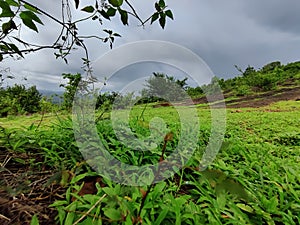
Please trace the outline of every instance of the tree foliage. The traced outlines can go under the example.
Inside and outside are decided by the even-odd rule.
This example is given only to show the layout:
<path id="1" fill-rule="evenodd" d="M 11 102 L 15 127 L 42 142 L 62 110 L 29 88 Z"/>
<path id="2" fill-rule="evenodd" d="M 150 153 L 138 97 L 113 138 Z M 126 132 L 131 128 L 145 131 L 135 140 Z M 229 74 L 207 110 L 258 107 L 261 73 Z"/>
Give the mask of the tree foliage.
<path id="1" fill-rule="evenodd" d="M 1 7 L 0 20 L 1 25 L 0 34 L 0 61 L 9 56 L 19 58 L 24 56 L 24 54 L 35 52 L 47 48 L 54 49 L 56 58 L 63 58 L 67 63 L 67 57 L 73 49 L 80 48 L 85 51 L 84 63 L 89 69 L 89 62 L 88 49 L 84 41 L 92 37 L 98 39 L 102 42 L 107 43 L 112 47 L 116 37 L 120 37 L 121 35 L 108 29 L 103 29 L 104 37 L 91 35 L 86 36 L 82 35 L 79 28 L 79 24 L 83 22 L 88 21 L 92 23 L 96 23 L 96 26 L 101 26 L 104 20 L 110 20 L 114 17 L 120 17 L 120 22 L 124 25 L 129 25 L 129 17 L 134 17 L 143 27 L 147 22 L 153 23 L 158 19 L 160 26 L 164 29 L 166 22 L 166 18 L 173 19 L 172 11 L 169 9 L 164 0 L 160 0 L 154 3 L 154 12 L 143 20 L 129 0 L 94 0 L 94 4 L 90 4 L 79 8 L 80 5 L 85 4 L 85 1 L 75 0 L 61 0 L 61 17 L 56 17 L 48 13 L 47 9 L 41 8 L 24 0 L 0 0 L 0 9 Z M 51 20 L 60 26 L 60 32 L 56 39 L 47 45 L 39 45 L 29 42 L 22 38 L 22 33 L 25 27 L 35 32 L 39 32 L 39 26 L 50 26 L 45 18 Z M 74 10 L 81 12 L 81 18 L 73 21 L 72 16 Z M 76 9 L 72 8 L 74 3 Z"/>
<path id="2" fill-rule="evenodd" d="M 28 88 L 25 87 L 25 85 L 19 85 L 15 84 L 14 86 L 9 87 L 0 89 L 0 114 L 2 117 L 7 115 L 10 114 L 14 115 L 26 113 L 33 113 L 38 112 L 42 109 L 41 108 L 40 102 L 42 98 L 42 96 L 36 88 L 36 86 L 32 86 Z"/>
<path id="3" fill-rule="evenodd" d="M 79 73 L 75 74 L 66 73 L 62 74 L 63 78 L 63 79 L 67 79 L 67 84 L 61 84 L 60 87 L 64 87 L 65 89 L 65 91 L 63 97 L 63 105 L 64 109 L 70 110 L 72 106 L 75 94 L 80 81 L 82 80 L 82 75 Z"/>
<path id="4" fill-rule="evenodd" d="M 182 100 L 184 97 L 184 91 L 187 86 L 186 82 L 188 78 L 185 78 L 181 80 L 174 78 L 176 77 L 165 75 L 167 74 L 159 73 L 153 73 L 153 77 L 152 75 L 147 81 L 146 79 L 146 88 L 143 89 L 141 95 L 142 93 L 142 98 L 144 98 L 148 101 L 152 102 L 153 101 L 161 100 L 170 101 L 175 101 Z"/>

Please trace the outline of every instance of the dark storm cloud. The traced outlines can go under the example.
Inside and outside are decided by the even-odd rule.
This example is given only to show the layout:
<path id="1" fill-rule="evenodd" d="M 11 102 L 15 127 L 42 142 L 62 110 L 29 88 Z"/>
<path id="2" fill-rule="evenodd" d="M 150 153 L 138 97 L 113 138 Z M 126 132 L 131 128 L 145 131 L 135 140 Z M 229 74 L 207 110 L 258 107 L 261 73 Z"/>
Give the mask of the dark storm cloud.
<path id="1" fill-rule="evenodd" d="M 258 23 L 271 29 L 280 30 L 286 32 L 290 32 L 300 34 L 300 2 L 297 0 L 263 0 L 265 1 L 257 0 L 253 0 L 251 1 L 245 1 L 243 9 L 248 17 L 252 19 Z"/>
<path id="2" fill-rule="evenodd" d="M 280 61 L 284 63 L 300 60 L 299 54 L 300 50 L 300 4 L 298 0 L 230 0 L 226 1 L 220 0 L 187 0 L 177 1 L 165 0 L 174 13 L 174 21 L 168 20 L 166 27 L 163 31 L 157 23 L 150 26 L 140 27 L 135 19 L 129 18 L 130 26 L 121 26 L 118 16 L 111 21 L 105 21 L 103 26 L 93 23 L 83 23 L 80 27 L 82 34 L 101 35 L 101 29 L 111 29 L 121 34 L 122 38 L 116 39 L 114 49 L 122 45 L 141 40 L 159 40 L 172 42 L 185 47 L 191 50 L 204 60 L 216 75 L 225 78 L 232 77 L 240 73 L 234 68 L 234 64 L 244 69 L 249 65 L 259 68 L 272 61 Z M 48 87 L 51 89 L 55 88 L 55 83 L 61 79 L 61 74 L 65 72 L 76 73 L 83 73 L 81 58 L 85 56 L 83 51 L 77 50 L 69 58 L 69 65 L 64 64 L 62 60 L 56 60 L 52 51 L 44 51 L 28 56 L 22 62 L 4 61 L 1 66 L 5 67 L 9 66 L 14 73 L 29 76 L 31 82 L 42 88 Z M 31 31 L 25 32 L 23 37 L 36 43 L 52 43 L 61 29 L 54 23 L 45 27 L 39 26 L 39 35 Z M 111 80 L 109 87 L 117 87 L 138 77 L 138 73 L 144 75 L 146 71 L 151 71 L 157 68 L 150 65 L 140 66 L 136 65 L 125 69 L 119 68 L 119 74 L 125 71 L 126 75 Z M 110 50 L 108 46 L 96 40 L 90 40 L 86 42 L 90 52 L 90 59 L 95 62 Z M 34 0 L 40 7 L 55 15 L 60 16 L 60 0 L 50 1 L 42 1 Z M 136 8 L 144 18 L 152 14 L 154 1 L 131 1 Z M 113 59 L 104 64 L 107 69 L 116 64 Z M 178 59 L 186 63 L 183 56 Z M 123 57 L 129 57 L 128 53 L 124 53 Z M 73 19 L 79 17 L 75 12 Z"/>

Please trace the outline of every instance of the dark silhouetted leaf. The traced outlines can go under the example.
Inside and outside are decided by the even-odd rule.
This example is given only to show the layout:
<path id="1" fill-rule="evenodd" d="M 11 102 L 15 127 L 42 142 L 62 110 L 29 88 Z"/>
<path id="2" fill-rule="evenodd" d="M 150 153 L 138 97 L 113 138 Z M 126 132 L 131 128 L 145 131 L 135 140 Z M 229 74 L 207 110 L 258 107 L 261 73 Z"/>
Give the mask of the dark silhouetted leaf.
<path id="1" fill-rule="evenodd" d="M 165 11 L 166 16 L 167 16 L 173 20 L 174 19 L 173 14 L 171 10 L 166 10 L 168 11 Z"/>
<path id="2" fill-rule="evenodd" d="M 106 19 L 110 20 L 110 18 L 108 14 L 103 10 L 99 11 L 99 13 Z"/>
<path id="3" fill-rule="evenodd" d="M 156 21 L 159 17 L 159 12 L 158 14 L 157 12 L 153 14 L 151 20 L 151 24 Z"/>
<path id="4" fill-rule="evenodd" d="M 79 0 L 74 0 L 75 2 L 75 8 L 78 9 L 79 4 Z"/>
<path id="5" fill-rule="evenodd" d="M 113 33 L 113 36 L 117 37 L 121 37 L 121 35 L 117 33 Z"/>
<path id="6" fill-rule="evenodd" d="M 16 37 L 13 37 L 14 39 L 26 46 L 29 47 L 29 44 L 20 39 Z"/>
<path id="7" fill-rule="evenodd" d="M 22 54 L 16 45 L 12 43 L 8 43 L 9 46 L 11 50 L 18 54 L 22 57 L 24 56 Z"/>
<path id="8" fill-rule="evenodd" d="M 5 23 L 2 24 L 2 30 L 4 34 L 7 34 L 10 30 L 15 29 L 17 29 L 16 24 L 15 25 L 14 21 L 10 20 L 9 22 Z"/>
<path id="9" fill-rule="evenodd" d="M 155 8 L 159 13 L 161 10 L 161 8 L 158 3 L 155 3 Z"/>
<path id="10" fill-rule="evenodd" d="M 162 8 L 164 8 L 166 6 L 164 0 L 159 0 L 159 1 L 158 5 Z"/>
<path id="11" fill-rule="evenodd" d="M 112 6 L 116 7 L 120 7 L 123 3 L 123 0 L 109 0 L 109 2 Z"/>
<path id="12" fill-rule="evenodd" d="M 125 11 L 119 8 L 118 10 L 121 16 L 121 20 L 124 25 L 128 25 L 128 13 Z"/>
<path id="13" fill-rule="evenodd" d="M 113 31 L 112 33 L 112 30 L 103 29 L 105 30 L 102 30 L 110 35 L 112 35 Z"/>
<path id="14" fill-rule="evenodd" d="M 88 13 L 93 13 L 95 9 L 94 8 L 93 6 L 87 6 L 83 8 L 80 10 Z"/>
<path id="15" fill-rule="evenodd" d="M 166 22 L 166 16 L 163 12 L 162 14 L 161 12 L 159 20 L 160 26 L 164 29 Z"/>

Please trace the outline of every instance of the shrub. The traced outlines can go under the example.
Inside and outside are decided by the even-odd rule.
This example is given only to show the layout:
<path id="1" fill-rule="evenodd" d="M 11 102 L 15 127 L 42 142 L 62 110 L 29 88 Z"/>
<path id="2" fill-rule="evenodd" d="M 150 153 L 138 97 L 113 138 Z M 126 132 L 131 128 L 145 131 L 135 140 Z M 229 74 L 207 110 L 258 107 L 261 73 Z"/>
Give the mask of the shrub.
<path id="1" fill-rule="evenodd" d="M 32 86 L 28 88 L 27 88 L 23 85 L 19 85 L 15 84 L 14 86 L 6 88 L 7 89 L 1 89 L 0 106 L 0 114 L 2 117 L 11 114 L 12 114 L 35 113 L 41 110 L 40 102 L 42 97 L 38 90 L 37 91 L 36 86 Z"/>

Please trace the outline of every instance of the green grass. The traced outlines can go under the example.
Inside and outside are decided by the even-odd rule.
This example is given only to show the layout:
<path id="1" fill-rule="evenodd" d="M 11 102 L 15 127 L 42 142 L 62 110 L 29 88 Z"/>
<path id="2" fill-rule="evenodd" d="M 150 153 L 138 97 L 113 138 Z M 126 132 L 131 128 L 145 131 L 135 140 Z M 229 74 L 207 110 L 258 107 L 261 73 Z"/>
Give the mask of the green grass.
<path id="1" fill-rule="evenodd" d="M 43 116 L 42 114 L 36 113 L 37 114 L 27 115 L 22 115 L 18 116 L 10 115 L 8 117 L 4 118 L 0 118 L 0 126 L 4 127 L 5 128 L 25 128 L 30 126 L 33 124 L 37 126 L 40 123 L 42 123 L 42 127 L 46 127 L 55 121 L 57 121 L 58 117 L 62 118 L 66 118 L 67 117 L 66 113 L 52 114 L 54 113 L 48 113 Z"/>
<path id="2" fill-rule="evenodd" d="M 57 222 L 61 224 L 72 224 L 76 221 L 80 224 L 139 224 L 142 220 L 143 224 L 300 224 L 300 204 L 300 103 L 293 101 L 275 103 L 267 107 L 242 109 L 237 112 L 231 108 L 227 110 L 227 127 L 222 148 L 213 163 L 203 172 L 196 170 L 206 145 L 209 141 L 211 125 L 211 113 L 209 109 L 197 108 L 200 121 L 200 134 L 194 156 L 188 161 L 187 165 L 173 176 L 156 184 L 148 186 L 134 187 L 117 184 L 107 179 L 102 180 L 106 187 L 101 187 L 97 183 L 97 194 L 80 196 L 76 193 L 82 188 L 81 182 L 85 177 L 96 176 L 91 170 L 78 166 L 78 162 L 83 162 L 78 151 L 72 132 L 72 124 L 70 119 L 58 120 L 51 119 L 41 122 L 49 128 L 36 130 L 34 125 L 26 129 L 19 130 L 21 124 L 26 126 L 39 120 L 40 116 L 7 118 L 0 120 L 1 126 L 5 127 L 0 145 L 15 151 L 35 151 L 43 155 L 45 159 L 44 163 L 53 169 L 62 168 L 72 170 L 74 175 L 67 185 L 68 188 L 63 200 L 56 201 L 51 205 L 58 210 Z M 173 139 L 166 142 L 165 157 L 172 153 L 179 141 L 181 124 L 178 114 L 174 108 L 170 107 L 153 108 L 148 106 L 143 113 L 143 107 L 137 106 L 129 113 L 129 124 L 139 140 L 143 140 L 149 136 L 152 123 L 156 121 L 158 116 L 164 120 L 167 130 L 162 129 L 153 136 L 153 142 L 157 141 L 158 145 L 153 145 L 151 151 L 137 151 L 122 143 L 116 138 L 113 126 L 108 116 L 97 124 L 97 129 L 103 142 L 113 156 L 126 163 L 134 165 L 154 164 L 158 162 L 163 148 L 163 140 L 168 131 L 174 132 Z M 153 179 L 158 175 L 149 173 L 149 177 Z M 119 117 L 125 111 L 117 111 Z M 120 172 L 118 168 L 114 168 L 115 172 Z M 73 196 L 76 200 L 70 201 Z"/>

